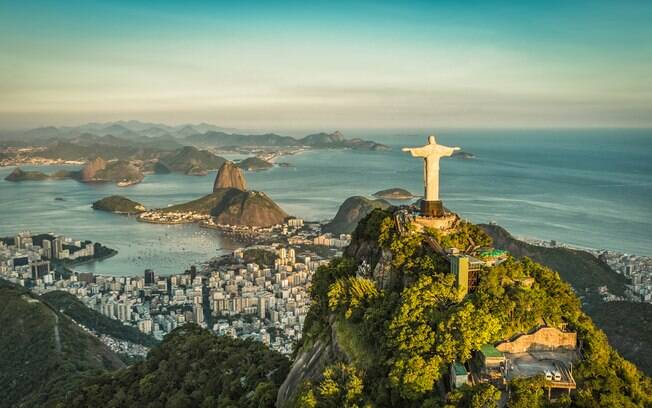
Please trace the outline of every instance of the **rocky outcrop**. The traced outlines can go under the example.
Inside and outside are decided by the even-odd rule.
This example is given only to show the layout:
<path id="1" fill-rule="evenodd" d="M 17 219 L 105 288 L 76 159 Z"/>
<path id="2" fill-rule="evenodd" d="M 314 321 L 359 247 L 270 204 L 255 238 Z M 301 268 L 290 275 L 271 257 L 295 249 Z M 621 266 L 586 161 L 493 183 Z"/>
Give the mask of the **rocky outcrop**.
<path id="1" fill-rule="evenodd" d="M 139 203 L 122 196 L 115 195 L 113 196 L 106 197 L 93 203 L 92 208 L 96 210 L 111 212 L 121 214 L 137 214 L 145 211 L 146 209 L 143 205 Z"/>
<path id="2" fill-rule="evenodd" d="M 233 188 L 218 188 L 213 193 L 187 203 L 170 206 L 156 211 L 162 213 L 190 212 L 212 216 L 217 224 L 265 227 L 281 224 L 289 217 L 272 199 L 262 192 L 244 191 Z"/>
<path id="3" fill-rule="evenodd" d="M 186 174 L 195 174 L 201 171 L 207 171 L 220 168 L 225 161 L 225 159 L 206 150 L 200 150 L 191 146 L 185 146 L 185 147 L 161 156 L 159 161 L 163 163 L 169 170 Z"/>
<path id="4" fill-rule="evenodd" d="M 143 180 L 144 177 L 140 169 L 136 166 L 128 161 L 119 160 L 117 161 L 113 161 L 106 164 L 105 168 L 97 171 L 92 181 L 107 182 L 115 182 L 120 184 L 118 185 L 129 185 L 137 183 Z"/>
<path id="5" fill-rule="evenodd" d="M 212 214 L 216 223 L 221 224 L 266 227 L 281 224 L 289 217 L 279 206 L 264 193 L 252 191 L 244 192 L 240 191 L 239 193 L 230 195 L 220 202 L 218 206 L 212 210 Z"/>
<path id="6" fill-rule="evenodd" d="M 219 168 L 214 184 L 213 190 L 215 193 L 218 189 L 227 188 L 234 188 L 243 191 L 247 189 L 243 171 L 232 162 L 227 161 Z"/>
<path id="7" fill-rule="evenodd" d="M 392 206 L 383 199 L 371 200 L 361 196 L 354 196 L 346 199 L 340 207 L 336 215 L 332 221 L 324 226 L 323 231 L 338 234 L 349 234 L 354 231 L 359 221 L 365 217 L 376 208 L 385 209 Z"/>
<path id="8" fill-rule="evenodd" d="M 237 165 L 240 168 L 249 171 L 254 171 L 265 170 L 273 167 L 273 163 L 271 163 L 265 160 L 261 159 L 257 157 L 250 157 L 239 162 Z"/>
<path id="9" fill-rule="evenodd" d="M 330 336 L 326 336 L 318 339 L 311 345 L 302 347 L 293 363 L 290 371 L 279 389 L 277 396 L 276 407 L 281 408 L 289 406 L 298 394 L 304 381 L 316 381 L 321 380 L 323 369 L 334 361 L 343 360 L 349 360 L 348 357 L 338 345 L 336 332 L 333 327 L 331 321 L 331 327 Z"/>
<path id="10" fill-rule="evenodd" d="M 5 179 L 7 181 L 17 182 L 24 181 L 36 181 L 45 180 L 50 177 L 46 174 L 38 171 L 24 171 L 17 166 Z"/>
<path id="11" fill-rule="evenodd" d="M 96 158 L 89 161 L 82 167 L 80 174 L 80 180 L 84 182 L 92 181 L 95 179 L 97 172 L 102 170 L 106 168 L 107 162 L 100 157 L 96 157 Z"/>
<path id="12" fill-rule="evenodd" d="M 136 184 L 143 180 L 144 176 L 139 167 L 126 160 L 120 160 L 108 162 L 98 156 L 84 165 L 79 174 L 79 181 L 87 183 L 94 182 L 115 182 L 125 186 Z"/>

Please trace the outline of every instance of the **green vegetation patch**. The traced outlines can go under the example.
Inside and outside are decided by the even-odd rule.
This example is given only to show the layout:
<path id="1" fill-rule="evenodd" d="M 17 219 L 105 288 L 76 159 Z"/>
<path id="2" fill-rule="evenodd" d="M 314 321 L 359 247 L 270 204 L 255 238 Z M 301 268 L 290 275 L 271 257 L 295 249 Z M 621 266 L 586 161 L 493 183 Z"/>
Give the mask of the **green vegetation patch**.
<path id="1" fill-rule="evenodd" d="M 114 407 L 262 407 L 274 407 L 278 388 L 289 371 L 289 359 L 265 347 L 262 343 L 250 340 L 239 340 L 224 336 L 216 336 L 194 324 L 188 324 L 171 332 L 160 345 L 152 349 L 145 361 L 120 371 L 88 380 L 79 390 L 68 398 L 67 407 L 109 406 Z"/>
<path id="2" fill-rule="evenodd" d="M 333 406 L 468 406 L 487 407 L 496 406 L 500 393 L 495 387 L 485 384 L 461 389 L 448 394 L 447 400 L 441 401 L 436 384 L 443 379 L 451 364 L 469 362 L 475 353 L 484 351 L 490 356 L 500 355 L 492 345 L 516 335 L 532 331 L 543 324 L 577 332 L 583 359 L 575 365 L 573 373 L 577 382 L 577 392 L 560 400 L 561 406 L 621 406 L 642 407 L 652 405 L 652 382 L 632 364 L 621 357 L 609 344 L 606 337 L 582 310 L 580 302 L 569 285 L 561 280 L 558 273 L 527 258 L 517 259 L 509 257 L 499 265 L 482 271 L 476 290 L 460 300 L 453 275 L 449 273 L 447 261 L 424 245 L 426 236 L 415 231 L 399 235 L 391 212 L 376 210 L 360 222 L 353 236 L 352 248 L 377 245 L 391 252 L 391 259 L 382 260 L 396 278 L 393 284 L 383 285 L 359 274 L 357 267 L 364 259 L 346 258 L 332 261 L 330 265 L 320 268 L 315 275 L 311 292 L 313 302 L 304 327 L 304 338 L 313 339 L 334 331 L 336 342 L 347 356 L 346 363 L 334 361 L 322 373 L 323 380 L 313 379 L 305 383 L 296 401 L 299 406 L 329 407 Z M 468 223 L 460 223 L 456 231 L 446 235 L 426 231 L 444 247 L 473 248 L 491 245 L 491 239 L 478 227 Z M 545 383 L 539 378 L 514 380 L 508 402 L 509 407 L 545 407 L 548 400 L 543 398 Z M 531 281 L 532 285 L 522 285 L 523 278 Z"/>
<path id="3" fill-rule="evenodd" d="M 0 406 L 5 407 L 23 406 L 28 407 L 54 407 L 75 389 L 84 378 L 123 367 L 122 361 L 97 339 L 84 331 L 75 323 L 47 303 L 42 301 L 25 289 L 0 279 L 0 326 L 2 330 L 0 337 L 0 387 L 1 391 Z"/>
<path id="4" fill-rule="evenodd" d="M 92 204 L 92 209 L 125 214 L 135 214 L 140 213 L 146 210 L 143 205 L 127 198 L 123 196 L 113 195 L 100 199 Z"/>

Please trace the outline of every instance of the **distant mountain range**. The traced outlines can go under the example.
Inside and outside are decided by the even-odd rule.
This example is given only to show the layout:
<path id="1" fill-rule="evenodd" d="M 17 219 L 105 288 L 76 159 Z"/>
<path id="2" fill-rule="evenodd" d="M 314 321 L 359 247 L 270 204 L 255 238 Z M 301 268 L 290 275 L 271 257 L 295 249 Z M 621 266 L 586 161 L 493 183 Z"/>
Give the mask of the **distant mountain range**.
<path id="1" fill-rule="evenodd" d="M 189 144 L 206 147 L 238 147 L 245 146 L 249 147 L 266 146 L 287 147 L 298 146 L 303 146 L 317 148 L 349 148 L 365 150 L 388 150 L 389 146 L 374 142 L 357 138 L 351 139 L 345 139 L 343 135 L 339 130 L 332 133 L 319 133 L 308 135 L 302 138 L 297 138 L 270 133 L 258 135 L 250 135 L 210 131 L 205 133 L 192 135 L 185 139 Z"/>
<path id="2" fill-rule="evenodd" d="M 221 127 L 205 123 L 195 124 L 186 124 L 173 126 L 157 123 L 150 123 L 133 120 L 128 121 L 121 121 L 101 123 L 89 123 L 78 126 L 65 126 L 59 127 L 49 126 L 36 128 L 21 132 L 12 132 L 11 134 L 5 135 L 4 139 L 10 139 L 16 136 L 20 136 L 29 140 L 42 140 L 55 138 L 62 139 L 73 139 L 83 135 L 106 136 L 112 136 L 131 139 L 138 138 L 184 138 L 195 134 L 199 134 L 211 131 L 216 132 L 232 132 L 237 129 Z"/>
<path id="3" fill-rule="evenodd" d="M 64 126 L 60 127 L 46 126 L 19 132 L 0 132 L 0 140 L 9 141 L 19 141 L 25 144 L 64 142 L 85 146 L 96 144 L 109 144 L 113 146 L 154 148 L 172 150 L 187 145 L 207 147 L 282 147 L 303 146 L 317 148 L 348 148 L 370 150 L 386 150 L 389 146 L 358 138 L 346 139 L 340 131 L 329 133 L 322 132 L 308 135 L 302 138 L 297 138 L 270 133 L 262 134 L 244 134 L 236 133 L 236 129 L 221 127 L 205 123 L 195 124 L 186 124 L 173 126 L 157 123 L 149 123 L 133 120 L 102 123 L 90 123 L 78 126 Z"/>

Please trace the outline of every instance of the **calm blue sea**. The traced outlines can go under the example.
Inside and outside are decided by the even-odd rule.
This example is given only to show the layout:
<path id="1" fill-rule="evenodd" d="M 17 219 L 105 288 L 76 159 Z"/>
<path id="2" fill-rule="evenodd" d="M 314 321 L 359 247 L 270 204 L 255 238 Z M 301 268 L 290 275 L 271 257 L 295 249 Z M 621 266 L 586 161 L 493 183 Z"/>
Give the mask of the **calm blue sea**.
<path id="1" fill-rule="evenodd" d="M 441 131 L 438 136 L 439 143 L 460 147 L 476 155 L 475 159 L 441 159 L 441 194 L 446 206 L 473 222 L 497 222 L 519 237 L 551 239 L 583 247 L 602 248 L 652 256 L 652 130 L 461 131 Z M 15 183 L 0 181 L 0 235 L 11 235 L 23 230 L 61 233 L 80 239 L 99 241 L 120 251 L 115 258 L 77 269 L 117 275 L 139 274 L 147 267 L 163 274 L 179 273 L 190 264 L 199 262 L 237 246 L 217 233 L 192 226 L 163 226 L 139 223 L 130 218 L 93 211 L 89 204 L 106 195 L 123 194 L 152 208 L 187 201 L 211 192 L 214 172 L 205 177 L 176 175 L 148 175 L 142 184 L 126 188 L 109 185 L 87 185 L 68 180 Z M 332 218 L 343 199 L 353 195 L 369 195 L 380 189 L 402 187 L 416 193 L 422 193 L 422 162 L 400 151 L 400 147 L 422 145 L 427 135 L 391 134 L 370 131 L 355 135 L 387 143 L 394 148 L 387 152 L 328 150 L 312 151 L 279 159 L 294 166 L 245 174 L 250 188 L 264 191 L 280 204 L 288 213 L 311 220 Z M 0 168 L 0 179 L 11 172 L 13 168 Z M 39 168 L 49 172 L 62 167 Z M 54 201 L 60 196 L 67 201 Z"/>

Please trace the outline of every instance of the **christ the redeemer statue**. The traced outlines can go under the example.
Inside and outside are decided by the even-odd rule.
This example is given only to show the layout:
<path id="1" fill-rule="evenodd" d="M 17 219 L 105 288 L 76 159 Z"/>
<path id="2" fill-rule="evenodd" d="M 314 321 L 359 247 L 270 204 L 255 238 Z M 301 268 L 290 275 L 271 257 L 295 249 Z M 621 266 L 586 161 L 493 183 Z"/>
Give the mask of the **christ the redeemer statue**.
<path id="1" fill-rule="evenodd" d="M 421 147 L 407 148 L 403 148 L 402 151 L 408 152 L 414 157 L 419 157 L 424 159 L 424 171 L 425 193 L 421 208 L 423 215 L 428 216 L 440 216 L 444 215 L 443 206 L 439 198 L 439 162 L 441 157 L 448 157 L 461 148 L 457 147 L 450 147 L 437 144 L 435 137 L 436 136 L 432 135 L 428 137 L 428 144 Z"/>

